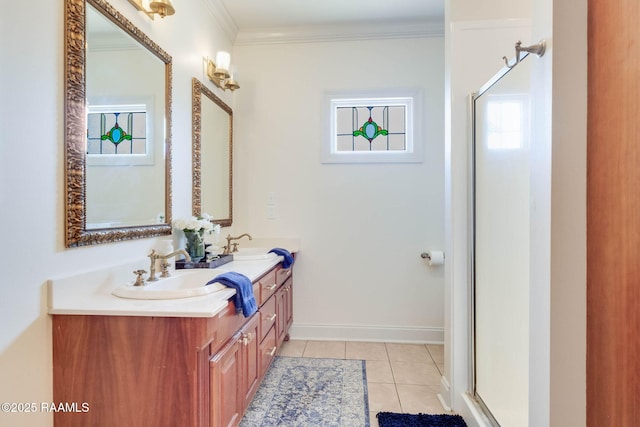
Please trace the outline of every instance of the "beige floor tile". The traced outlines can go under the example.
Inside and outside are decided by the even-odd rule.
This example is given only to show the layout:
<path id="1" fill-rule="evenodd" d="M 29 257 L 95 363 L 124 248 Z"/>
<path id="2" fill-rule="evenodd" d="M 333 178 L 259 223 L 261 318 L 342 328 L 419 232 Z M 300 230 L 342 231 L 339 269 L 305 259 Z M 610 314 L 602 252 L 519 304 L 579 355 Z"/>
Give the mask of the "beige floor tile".
<path id="1" fill-rule="evenodd" d="M 379 427 L 378 419 L 376 417 L 377 412 L 369 412 L 370 427 Z"/>
<path id="2" fill-rule="evenodd" d="M 391 366 L 395 382 L 397 384 L 439 385 L 441 381 L 441 375 L 436 366 L 433 362 L 425 363 L 391 361 Z"/>
<path id="3" fill-rule="evenodd" d="M 366 368 L 367 382 L 378 383 L 393 383 L 394 379 L 389 361 L 383 360 L 366 360 Z"/>
<path id="4" fill-rule="evenodd" d="M 330 358 L 345 359 L 345 342 L 333 341 L 307 341 L 307 343 L 302 357 L 319 358 Z"/>
<path id="5" fill-rule="evenodd" d="M 439 414 L 446 413 L 437 396 L 439 388 L 438 386 L 420 385 L 398 384 L 397 389 L 400 401 L 402 412 L 415 414 L 420 413 Z"/>
<path id="6" fill-rule="evenodd" d="M 390 361 L 415 362 L 423 362 L 432 361 L 425 345 L 415 344 L 407 344 L 387 343 L 386 346 Z"/>
<path id="7" fill-rule="evenodd" d="M 431 356 L 435 363 L 439 365 L 444 363 L 444 347 L 443 345 L 435 344 L 427 344 L 426 346 Z"/>
<path id="8" fill-rule="evenodd" d="M 445 413 L 437 397 L 439 391 L 444 362 L 443 345 L 432 345 L 362 342 L 316 341 L 292 340 L 284 343 L 278 354 L 284 356 L 301 357 L 362 359 L 366 361 L 366 367 L 370 422 L 371 427 L 378 427 L 376 414 L 381 411 L 416 413 Z"/>
<path id="9" fill-rule="evenodd" d="M 426 344 L 427 348 L 441 375 L 445 374 L 444 373 L 444 345 L 438 344 Z"/>
<path id="10" fill-rule="evenodd" d="M 349 359 L 378 360 L 388 360 L 388 357 L 385 344 L 384 343 L 366 342 L 346 342 L 346 358 Z"/>
<path id="11" fill-rule="evenodd" d="M 283 356 L 296 357 L 302 357 L 307 341 L 301 340 L 291 340 L 289 341 L 284 341 L 277 355 Z"/>
<path id="12" fill-rule="evenodd" d="M 400 404 L 395 384 L 368 383 L 369 409 L 372 412 L 387 411 L 396 412 L 400 411 Z"/>

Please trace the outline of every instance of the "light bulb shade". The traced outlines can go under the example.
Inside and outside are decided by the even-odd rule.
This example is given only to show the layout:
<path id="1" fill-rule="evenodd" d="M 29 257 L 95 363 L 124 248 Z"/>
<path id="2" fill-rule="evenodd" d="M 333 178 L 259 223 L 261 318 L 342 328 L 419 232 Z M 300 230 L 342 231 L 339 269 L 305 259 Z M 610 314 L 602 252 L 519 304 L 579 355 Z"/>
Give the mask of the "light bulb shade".
<path id="1" fill-rule="evenodd" d="M 218 51 L 216 54 L 215 65 L 216 63 L 216 69 L 222 71 L 220 72 L 224 71 L 227 75 L 226 77 L 228 77 L 228 73 L 230 66 L 231 61 L 230 59 L 230 55 L 228 52 L 224 51 Z"/>
<path id="2" fill-rule="evenodd" d="M 231 65 L 230 70 L 230 79 L 233 80 L 238 80 L 239 73 L 237 68 L 235 65 Z"/>
<path id="3" fill-rule="evenodd" d="M 233 91 L 240 88 L 239 84 L 232 78 L 225 81 L 225 89 L 229 89 L 229 90 Z"/>
<path id="4" fill-rule="evenodd" d="M 169 16 L 174 14 L 175 10 L 170 0 L 151 0 L 149 3 L 149 7 L 152 12 L 160 14 L 161 17 Z"/>

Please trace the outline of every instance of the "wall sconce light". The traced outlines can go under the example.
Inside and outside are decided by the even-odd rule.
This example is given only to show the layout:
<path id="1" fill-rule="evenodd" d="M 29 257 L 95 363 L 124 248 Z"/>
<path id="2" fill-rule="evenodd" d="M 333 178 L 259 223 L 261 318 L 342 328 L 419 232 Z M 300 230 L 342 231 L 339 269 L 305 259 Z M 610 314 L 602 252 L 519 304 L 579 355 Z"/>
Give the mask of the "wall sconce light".
<path id="1" fill-rule="evenodd" d="M 223 51 L 217 52 L 215 62 L 209 59 L 207 61 L 207 77 L 219 88 L 226 91 L 228 89 L 232 91 L 241 88 L 230 71 L 231 67 L 230 62 L 230 53 Z"/>
<path id="2" fill-rule="evenodd" d="M 138 10 L 143 12 L 153 20 L 155 14 L 159 14 L 162 19 L 166 16 L 170 16 L 174 14 L 175 10 L 170 0 L 129 0 L 130 3 Z"/>

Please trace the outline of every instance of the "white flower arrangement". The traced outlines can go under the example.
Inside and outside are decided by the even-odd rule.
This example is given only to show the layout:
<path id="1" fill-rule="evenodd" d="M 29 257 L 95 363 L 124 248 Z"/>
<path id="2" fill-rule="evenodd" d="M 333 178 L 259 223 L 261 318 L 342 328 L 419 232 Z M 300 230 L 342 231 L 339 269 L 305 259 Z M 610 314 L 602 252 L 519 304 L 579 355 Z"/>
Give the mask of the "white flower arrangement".
<path id="1" fill-rule="evenodd" d="M 213 233 L 218 234 L 220 233 L 220 225 L 212 222 L 212 217 L 205 213 L 204 213 L 197 217 L 193 216 L 187 219 L 181 218 L 173 221 L 173 226 L 178 229 L 182 230 L 184 232 L 197 232 L 200 234 L 209 234 Z"/>

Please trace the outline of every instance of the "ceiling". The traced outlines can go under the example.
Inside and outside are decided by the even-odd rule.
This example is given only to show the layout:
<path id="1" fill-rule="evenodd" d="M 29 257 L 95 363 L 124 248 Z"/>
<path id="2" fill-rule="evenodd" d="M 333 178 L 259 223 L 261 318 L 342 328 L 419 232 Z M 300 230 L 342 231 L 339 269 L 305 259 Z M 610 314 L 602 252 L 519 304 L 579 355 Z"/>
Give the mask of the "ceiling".
<path id="1" fill-rule="evenodd" d="M 403 21 L 442 21 L 444 16 L 444 0 L 220 0 L 239 32 L 247 32 L 272 28 L 339 25 L 352 23 L 362 25 L 368 24 L 393 23 L 399 24 Z"/>

